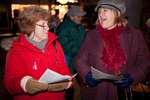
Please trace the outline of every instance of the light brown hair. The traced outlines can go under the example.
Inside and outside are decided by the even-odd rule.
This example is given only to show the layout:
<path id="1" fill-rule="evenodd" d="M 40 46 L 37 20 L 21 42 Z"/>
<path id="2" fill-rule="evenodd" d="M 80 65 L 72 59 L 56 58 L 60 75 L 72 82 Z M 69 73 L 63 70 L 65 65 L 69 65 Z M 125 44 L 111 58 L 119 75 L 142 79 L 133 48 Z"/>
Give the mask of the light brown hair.
<path id="1" fill-rule="evenodd" d="M 33 30 L 34 32 L 36 22 L 38 22 L 40 20 L 49 20 L 50 16 L 50 14 L 47 10 L 42 8 L 38 6 L 28 6 L 30 7 L 25 7 L 20 13 L 19 15 L 19 19 L 18 24 L 21 32 L 25 34 L 30 34 Z"/>
<path id="2" fill-rule="evenodd" d="M 125 26 L 123 27 L 127 26 L 128 22 L 128 20 L 121 14 L 119 10 L 115 10 L 113 9 L 111 10 L 115 13 L 116 19 L 116 24 L 119 26 Z"/>

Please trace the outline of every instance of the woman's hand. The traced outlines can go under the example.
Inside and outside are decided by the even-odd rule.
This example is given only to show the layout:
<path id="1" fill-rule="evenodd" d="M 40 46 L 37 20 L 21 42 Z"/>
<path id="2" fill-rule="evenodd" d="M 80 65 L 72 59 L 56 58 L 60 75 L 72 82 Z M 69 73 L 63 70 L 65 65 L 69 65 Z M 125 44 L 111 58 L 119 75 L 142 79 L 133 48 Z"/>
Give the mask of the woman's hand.
<path id="1" fill-rule="evenodd" d="M 34 94 L 38 92 L 45 91 L 47 90 L 48 86 L 48 84 L 47 83 L 43 83 L 39 82 L 38 81 L 31 78 L 31 79 L 28 80 L 26 84 L 26 88 L 25 86 L 27 93 L 32 94 Z"/>
<path id="2" fill-rule="evenodd" d="M 48 89 L 46 90 L 56 92 L 58 91 L 62 91 L 67 89 L 71 87 L 72 85 L 72 81 L 68 81 L 66 82 L 62 82 L 50 84 L 48 84 Z"/>

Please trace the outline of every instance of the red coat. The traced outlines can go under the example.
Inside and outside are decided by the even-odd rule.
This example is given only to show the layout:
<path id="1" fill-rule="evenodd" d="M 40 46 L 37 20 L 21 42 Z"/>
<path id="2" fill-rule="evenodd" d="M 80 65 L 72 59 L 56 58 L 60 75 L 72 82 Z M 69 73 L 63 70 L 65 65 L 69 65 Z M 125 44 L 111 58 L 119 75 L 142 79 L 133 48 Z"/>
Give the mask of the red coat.
<path id="1" fill-rule="evenodd" d="M 4 80 L 5 86 L 10 93 L 14 95 L 14 99 L 17 100 L 64 100 L 64 92 L 57 92 L 59 93 L 53 92 L 47 92 L 41 93 L 31 96 L 24 92 L 20 85 L 20 80 L 25 76 L 30 76 L 38 80 L 43 73 L 47 68 L 51 69 L 59 73 L 67 75 L 70 75 L 70 72 L 65 62 L 65 60 L 62 48 L 57 40 L 57 38 L 54 34 L 49 32 L 48 42 L 45 47 L 44 51 L 42 51 L 27 41 L 24 35 L 20 35 L 18 39 L 13 44 L 13 46 L 9 51 L 7 55 L 6 63 L 6 67 L 5 71 Z M 36 63 L 36 67 L 35 69 L 35 65 Z"/>

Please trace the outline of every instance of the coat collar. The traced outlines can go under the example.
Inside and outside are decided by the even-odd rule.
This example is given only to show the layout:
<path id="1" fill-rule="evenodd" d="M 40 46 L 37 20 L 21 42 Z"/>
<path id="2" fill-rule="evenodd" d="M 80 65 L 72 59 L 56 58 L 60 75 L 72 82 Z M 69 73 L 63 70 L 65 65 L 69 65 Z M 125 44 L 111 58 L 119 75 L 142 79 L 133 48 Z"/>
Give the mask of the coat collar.
<path id="1" fill-rule="evenodd" d="M 15 42 L 14 40 L 13 47 L 16 48 L 20 48 L 21 46 L 22 49 L 25 48 L 36 51 L 39 51 L 39 49 L 29 42 L 26 38 L 24 34 L 21 34 L 17 40 Z M 50 32 L 48 32 L 48 40 L 47 45 L 51 45 L 57 38 L 58 37 L 54 34 Z"/>

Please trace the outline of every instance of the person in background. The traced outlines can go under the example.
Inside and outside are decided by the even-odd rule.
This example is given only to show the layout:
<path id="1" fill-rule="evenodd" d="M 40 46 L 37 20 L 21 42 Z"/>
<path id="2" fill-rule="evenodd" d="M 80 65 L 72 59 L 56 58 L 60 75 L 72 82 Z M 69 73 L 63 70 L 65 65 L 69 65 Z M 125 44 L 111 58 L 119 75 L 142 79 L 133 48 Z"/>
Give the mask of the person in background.
<path id="1" fill-rule="evenodd" d="M 127 100 L 127 94 L 130 94 L 131 90 L 130 86 L 145 79 L 145 78 L 149 71 L 150 64 L 149 59 L 150 61 L 149 51 L 142 34 L 140 31 L 128 25 L 128 22 L 124 15 L 126 8 L 124 1 L 125 0 L 100 0 L 97 4 L 95 11 L 98 12 L 98 19 L 97 23 L 96 28 L 87 33 L 86 39 L 85 40 L 81 47 L 77 56 L 76 57 L 76 64 L 75 62 L 77 72 L 78 72 L 81 79 L 85 86 L 81 89 L 81 93 L 83 97 L 82 100 Z M 90 70 L 94 68 L 108 75 L 115 77 L 116 78 L 112 78 L 106 77 L 100 79 L 101 75 L 97 75 L 101 72 L 95 73 L 97 72 Z"/>
<path id="2" fill-rule="evenodd" d="M 48 69 L 52 70 L 63 75 L 71 75 L 70 71 L 67 66 L 62 48 L 58 41 L 56 36 L 52 33 L 47 31 L 49 30 L 48 24 L 49 12 L 46 10 L 38 6 L 28 6 L 30 7 L 25 7 L 20 13 L 18 18 L 18 24 L 21 31 L 22 32 L 17 40 L 15 41 L 14 42 L 12 47 L 8 52 L 6 60 L 6 64 L 4 78 L 4 82 L 5 86 L 9 93 L 13 94 L 13 99 L 16 100 L 65 100 L 65 89 L 67 89 L 71 86 L 72 82 L 70 81 L 62 82 L 51 84 L 49 84 L 45 82 L 39 82 L 39 79 L 44 72 Z"/>
<path id="3" fill-rule="evenodd" d="M 19 27 L 17 22 L 18 22 L 19 11 L 20 12 L 18 9 L 14 9 L 16 10 L 13 10 L 13 15 L 14 15 L 12 19 L 12 31 L 13 35 L 17 35 L 17 32 L 19 32 Z"/>
<path id="4" fill-rule="evenodd" d="M 51 15 L 51 18 L 49 22 L 49 26 L 50 30 L 51 31 L 55 33 L 56 29 L 60 23 L 61 21 L 59 18 L 59 10 L 57 9 L 56 8 L 55 13 L 52 17 Z"/>
<path id="5" fill-rule="evenodd" d="M 69 9 L 67 13 L 64 18 L 63 22 L 61 23 L 60 24 L 56 30 L 56 34 L 58 35 L 58 39 L 62 46 L 63 47 L 66 59 L 67 62 L 70 69 L 72 73 L 72 74 L 76 73 L 75 67 L 73 65 L 74 61 L 74 57 L 78 54 L 78 51 L 85 37 L 85 28 L 81 25 L 82 17 L 87 13 L 81 9 L 80 6 L 76 6 L 72 5 Z M 75 91 L 78 91 L 79 87 L 78 83 L 75 81 L 74 80 L 75 85 L 73 86 L 76 88 Z M 79 92 L 75 92 L 76 97 L 75 95 L 74 97 L 76 98 L 80 96 L 76 96 L 80 93 Z"/>

